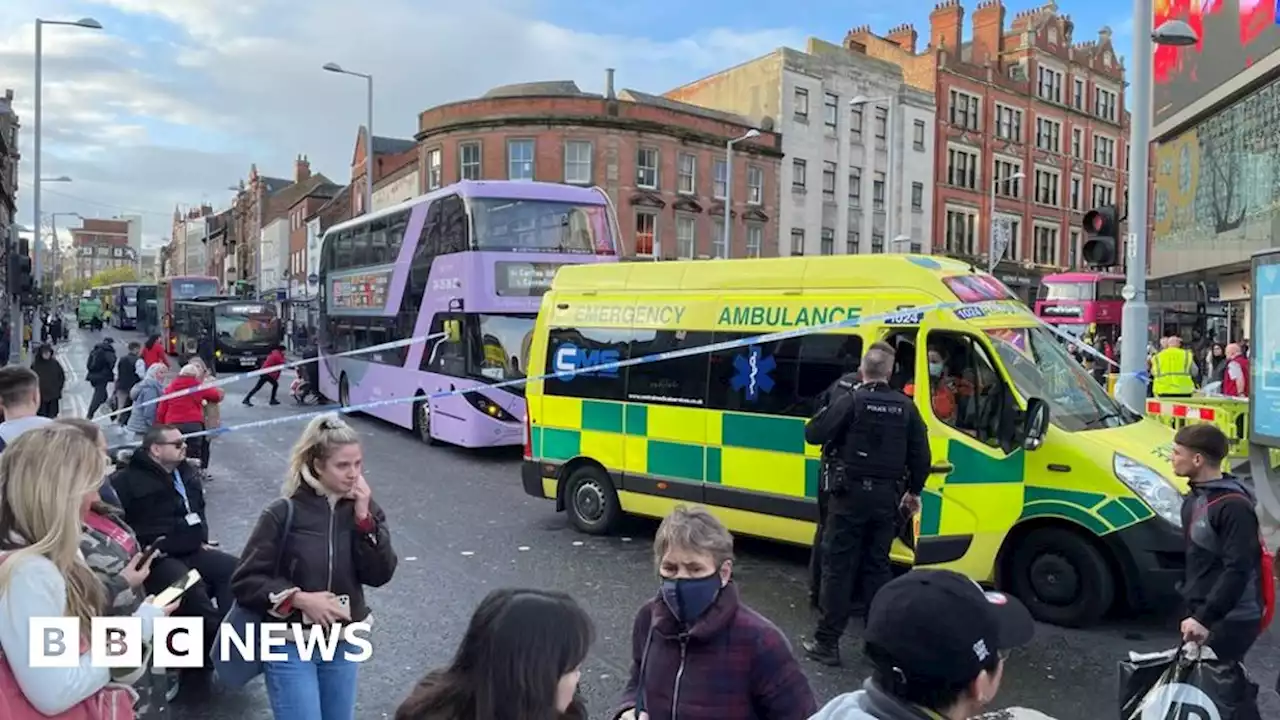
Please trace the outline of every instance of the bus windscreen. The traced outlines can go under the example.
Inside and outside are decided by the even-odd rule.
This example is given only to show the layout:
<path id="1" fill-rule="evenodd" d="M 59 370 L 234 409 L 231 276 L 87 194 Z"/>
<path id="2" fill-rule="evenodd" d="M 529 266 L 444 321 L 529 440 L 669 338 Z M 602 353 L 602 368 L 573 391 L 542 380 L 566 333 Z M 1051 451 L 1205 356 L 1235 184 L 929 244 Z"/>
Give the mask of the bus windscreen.
<path id="1" fill-rule="evenodd" d="M 184 279 L 174 281 L 172 285 L 172 292 L 174 300 L 188 300 L 193 298 L 214 296 L 219 293 L 217 279 Z"/>
<path id="2" fill-rule="evenodd" d="M 479 198 L 471 200 L 474 245 L 476 250 L 499 250 L 571 254 L 616 255 L 610 231 L 607 209 L 604 205 L 580 205 L 555 201 Z"/>
<path id="3" fill-rule="evenodd" d="M 215 312 L 215 329 L 220 342 L 235 346 L 246 346 L 272 344 L 280 341 L 280 319 L 264 307 L 234 306 L 226 309 L 220 309 Z"/>

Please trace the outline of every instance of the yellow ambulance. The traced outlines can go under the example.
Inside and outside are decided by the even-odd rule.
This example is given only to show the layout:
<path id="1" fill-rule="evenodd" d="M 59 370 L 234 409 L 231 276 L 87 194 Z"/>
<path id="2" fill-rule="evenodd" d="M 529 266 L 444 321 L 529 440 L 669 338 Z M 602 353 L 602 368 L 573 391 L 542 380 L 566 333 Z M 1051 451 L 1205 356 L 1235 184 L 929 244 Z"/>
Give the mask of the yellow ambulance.
<path id="1" fill-rule="evenodd" d="M 1185 482 L 1170 474 L 1172 430 L 1120 407 L 1068 354 L 1057 338 L 995 278 L 960 261 L 927 256 L 877 255 L 745 260 L 605 264 L 562 267 L 542 303 L 525 367 L 546 378 L 528 383 L 523 486 L 529 495 L 553 500 L 584 533 L 607 534 L 623 514 L 662 518 L 676 503 L 704 503 L 734 532 L 807 546 L 814 540 L 820 449 L 804 442 L 803 429 L 819 394 L 853 367 L 871 342 L 885 341 L 897 349 L 892 385 L 910 391 L 929 428 L 933 465 L 914 532 L 894 545 L 895 561 L 951 569 L 1018 595 L 1044 621 L 1071 626 L 1091 625 L 1119 600 L 1139 607 L 1170 600 L 1184 561 L 1179 512 Z M 642 358 L 646 362 L 596 371 L 589 369 Z M 766 343 L 752 339 L 779 331 L 790 334 Z M 938 377 L 929 377 L 929 360 L 943 364 Z"/>

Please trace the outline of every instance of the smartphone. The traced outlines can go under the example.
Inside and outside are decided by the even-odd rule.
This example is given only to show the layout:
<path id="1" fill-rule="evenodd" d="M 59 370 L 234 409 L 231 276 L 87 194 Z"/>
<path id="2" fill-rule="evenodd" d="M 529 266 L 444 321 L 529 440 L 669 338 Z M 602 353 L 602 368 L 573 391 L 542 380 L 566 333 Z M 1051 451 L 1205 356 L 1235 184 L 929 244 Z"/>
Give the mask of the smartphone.
<path id="1" fill-rule="evenodd" d="M 167 536 L 162 535 L 146 547 L 143 551 L 139 566 L 145 565 L 150 558 L 159 551 L 160 544 L 165 541 Z"/>
<path id="2" fill-rule="evenodd" d="M 179 600 L 183 594 L 201 580 L 201 574 L 192 568 L 187 574 L 156 595 L 151 601 L 155 606 L 165 607 Z"/>

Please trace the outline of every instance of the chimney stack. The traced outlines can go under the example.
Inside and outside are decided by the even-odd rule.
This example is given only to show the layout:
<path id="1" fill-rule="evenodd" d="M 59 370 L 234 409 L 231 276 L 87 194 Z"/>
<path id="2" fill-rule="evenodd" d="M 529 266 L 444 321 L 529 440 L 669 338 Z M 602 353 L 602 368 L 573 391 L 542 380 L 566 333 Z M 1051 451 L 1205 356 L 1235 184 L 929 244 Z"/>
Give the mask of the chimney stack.
<path id="1" fill-rule="evenodd" d="M 615 87 L 615 68 L 606 68 L 606 77 L 605 96 L 607 100 L 616 100 Z"/>
<path id="2" fill-rule="evenodd" d="M 948 53 L 953 55 L 959 52 L 962 41 L 962 28 L 964 11 L 958 0 L 944 0 L 938 4 L 930 15 L 930 47 L 935 50 L 945 48 Z"/>
<path id="3" fill-rule="evenodd" d="M 297 156 L 295 163 L 295 183 L 300 183 L 310 178 L 311 173 L 310 168 L 309 161 L 306 156 L 301 154 Z"/>
<path id="4" fill-rule="evenodd" d="M 971 62 L 980 67 L 990 63 L 993 67 L 998 67 L 1002 46 L 1005 10 L 1000 0 L 982 0 L 975 9 L 972 17 L 973 35 L 971 55 Z"/>
<path id="5" fill-rule="evenodd" d="M 918 40 L 918 33 L 911 24 L 904 24 L 892 28 L 885 37 L 891 42 L 895 43 L 905 51 L 914 55 L 915 54 Z"/>

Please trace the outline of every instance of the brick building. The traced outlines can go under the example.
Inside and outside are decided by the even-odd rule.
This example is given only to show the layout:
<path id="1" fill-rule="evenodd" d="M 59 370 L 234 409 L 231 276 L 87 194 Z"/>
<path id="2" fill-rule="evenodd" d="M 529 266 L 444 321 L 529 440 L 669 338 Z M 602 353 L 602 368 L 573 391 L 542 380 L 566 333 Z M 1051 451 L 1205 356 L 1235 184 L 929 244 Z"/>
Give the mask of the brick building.
<path id="1" fill-rule="evenodd" d="M 1081 264 L 1083 213 L 1096 205 L 1124 204 L 1129 156 L 1127 144 L 1129 116 L 1124 106 L 1124 69 L 1112 46 L 1110 29 L 1103 27 L 1095 40 L 1077 41 L 1071 17 L 1057 13 L 1055 3 L 1015 14 L 1007 27 L 1005 7 L 997 0 L 982 0 L 972 13 L 971 38 L 964 39 L 964 9 L 957 0 L 944 0 L 931 12 L 929 44 L 921 53 L 916 51 L 917 32 L 909 24 L 894 28 L 883 38 L 864 26 L 853 29 L 845 38 L 845 48 L 903 66 L 906 82 L 934 94 L 937 106 L 933 238 L 935 252 L 986 262 L 994 215 L 1012 223 L 1012 240 L 996 270 L 999 276 L 1028 299 L 1034 298 L 1040 275 Z"/>
<path id="2" fill-rule="evenodd" d="M 373 211 L 379 210 L 415 197 L 419 194 L 420 181 L 418 174 L 419 153 L 415 140 L 374 136 L 373 140 L 374 154 L 373 170 L 374 176 Z M 363 214 L 365 210 L 365 146 L 366 128 L 360 126 L 352 156 L 351 181 L 347 189 L 351 194 L 351 207 L 353 215 Z"/>
<path id="3" fill-rule="evenodd" d="M 308 274 L 308 224 L 331 199 L 344 190 L 342 186 L 326 181 L 321 174 L 318 181 L 307 182 L 300 195 L 288 210 L 288 251 L 283 276 L 290 299 L 304 295 Z"/>
<path id="4" fill-rule="evenodd" d="M 583 92 L 572 81 L 533 83 L 496 88 L 479 98 L 438 106 L 420 113 L 417 138 L 423 193 L 462 179 L 532 180 L 601 187 L 615 203 L 622 234 L 621 250 L 629 255 L 665 258 L 774 256 L 778 254 L 779 171 L 782 158 L 781 135 L 761 127 L 759 136 L 736 144 L 733 168 L 732 248 L 723 246 L 726 141 L 743 136 L 753 126 L 743 118 L 632 90 L 613 91 L 613 72 L 609 71 L 604 95 Z"/>
<path id="5" fill-rule="evenodd" d="M 225 247 L 216 253 L 224 257 L 222 279 L 229 285 L 244 281 L 252 285 L 257 281 L 260 258 L 259 253 L 261 230 L 270 219 L 268 202 L 271 197 L 293 184 L 290 180 L 260 175 L 255 164 L 251 166 L 248 180 L 241 182 L 231 206 L 231 219 L 224 237 Z"/>
<path id="6" fill-rule="evenodd" d="M 19 119 L 13 109 L 14 90 L 8 89 L 0 99 L 0 240 L 6 236 L 17 216 L 18 175 L 18 164 L 20 159 L 18 139 L 20 126 Z M 7 301 L 8 293 L 3 291 L 5 278 L 0 277 L 0 310 Z M 4 244 L 0 242 L 0 264 L 7 262 L 4 255 Z"/>
<path id="7" fill-rule="evenodd" d="M 103 271 L 119 267 L 135 267 L 138 260 L 137 254 L 130 244 L 131 226 L 138 219 L 93 219 L 85 218 L 81 227 L 71 229 L 75 276 L 84 281 Z"/>

